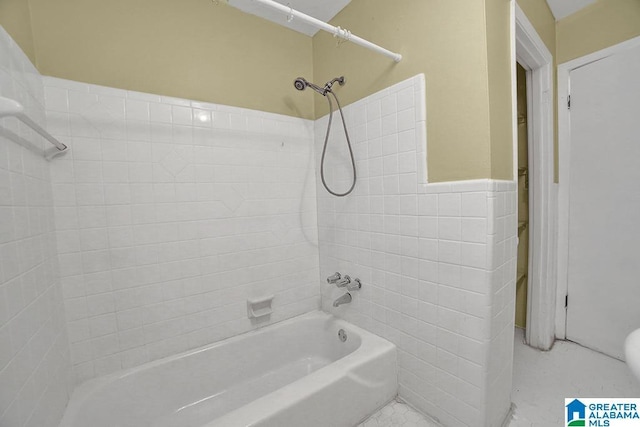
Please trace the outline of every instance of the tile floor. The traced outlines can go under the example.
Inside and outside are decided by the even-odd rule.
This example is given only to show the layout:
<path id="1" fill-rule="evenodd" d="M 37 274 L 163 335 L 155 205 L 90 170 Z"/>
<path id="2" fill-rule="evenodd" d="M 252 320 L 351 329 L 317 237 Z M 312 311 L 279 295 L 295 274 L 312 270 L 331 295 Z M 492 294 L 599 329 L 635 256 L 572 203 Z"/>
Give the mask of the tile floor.
<path id="1" fill-rule="evenodd" d="M 541 352 L 524 344 L 524 332 L 517 328 L 515 332 L 512 402 L 516 406 L 508 427 L 546 427 L 563 425 L 564 397 L 640 397 L 640 383 L 636 381 L 624 363 L 617 360 L 567 341 L 557 341 L 550 352 Z M 357 427 L 438 427 L 439 425 L 402 402 L 393 401 Z"/>
<path id="2" fill-rule="evenodd" d="M 524 344 L 524 331 L 517 328 L 515 332 L 512 401 L 516 408 L 510 427 L 548 426 L 563 426 L 564 397 L 640 397 L 640 383 L 635 380 L 625 363 L 568 341 L 557 341 L 550 352 L 542 352 Z"/>
<path id="3" fill-rule="evenodd" d="M 364 422 L 356 427 L 440 427 L 435 423 L 414 409 L 402 402 L 398 401 L 393 401 L 374 414 Z"/>

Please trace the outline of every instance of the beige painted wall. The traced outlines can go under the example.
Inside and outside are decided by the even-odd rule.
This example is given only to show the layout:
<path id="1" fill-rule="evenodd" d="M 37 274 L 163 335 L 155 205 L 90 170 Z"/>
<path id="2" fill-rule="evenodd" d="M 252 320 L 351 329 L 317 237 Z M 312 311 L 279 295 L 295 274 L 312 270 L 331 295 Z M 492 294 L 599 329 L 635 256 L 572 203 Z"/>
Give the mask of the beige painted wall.
<path id="1" fill-rule="evenodd" d="M 512 167 L 511 143 L 507 123 L 510 112 L 506 90 L 507 0 L 486 0 L 482 2 L 407 0 L 399 3 L 380 0 L 355 0 L 334 19 L 333 23 L 404 54 L 406 58 L 399 64 L 357 46 L 346 44 L 336 47 L 335 38 L 321 32 L 313 40 L 269 22 L 240 12 L 228 6 L 216 6 L 209 0 L 140 0 L 133 2 L 118 0 L 107 2 L 95 0 L 0 0 L 0 21 L 43 74 L 109 86 L 202 100 L 310 118 L 327 113 L 324 100 L 314 96 L 311 92 L 299 93 L 291 85 L 292 79 L 299 75 L 321 82 L 337 74 L 346 74 L 349 84 L 340 90 L 344 102 L 349 103 L 422 71 L 427 75 L 427 93 L 430 182 L 491 177 L 510 179 Z M 640 35 L 640 0 L 601 0 L 556 24 L 545 0 L 517 0 L 557 61 L 561 63 Z"/>
<path id="2" fill-rule="evenodd" d="M 430 182 L 491 177 L 490 117 L 484 1 L 404 0 L 398 3 L 385 0 L 353 0 L 350 4 L 330 22 L 334 25 L 339 25 L 358 35 L 404 55 L 403 60 L 397 64 L 387 58 L 357 46 L 346 43 L 336 47 L 336 40 L 329 34 L 319 33 L 313 38 L 314 61 L 314 77 L 317 82 L 323 82 L 337 75 L 344 75 L 348 83 L 337 92 L 345 105 L 419 73 L 426 74 L 428 160 L 429 178 Z M 326 101 L 316 96 L 316 116 L 327 114 Z"/>
<path id="3" fill-rule="evenodd" d="M 513 179 L 513 123 L 512 100 L 512 68 L 514 59 L 511 55 L 511 11 L 510 0 L 485 0 L 487 41 L 488 72 L 490 119 L 491 161 L 491 178 L 509 180 Z"/>
<path id="4" fill-rule="evenodd" d="M 312 39 L 226 6 L 216 6 L 209 0 L 114 0 L 109 2 L 94 0 L 30 0 L 36 65 L 43 74 L 91 83 L 239 106 L 309 118 L 327 113 L 325 101 L 311 92 L 301 93 L 294 90 L 291 81 L 299 74 L 320 83 L 336 75 L 346 75 L 349 84 L 339 90 L 343 103 L 347 104 L 418 73 L 425 73 L 427 78 L 428 142 L 429 178 L 431 182 L 480 178 L 512 179 L 511 109 L 508 64 L 508 0 L 489 0 L 474 2 L 430 0 L 405 0 L 399 3 L 380 0 L 355 0 L 332 21 L 358 34 L 404 54 L 405 58 L 400 64 L 348 42 L 336 48 L 336 40 L 329 34 L 321 33 Z"/>
<path id="5" fill-rule="evenodd" d="M 36 63 L 30 15 L 29 4 L 28 0 L 0 0 L 0 24 L 12 37 L 29 58 L 32 63 Z"/>
<path id="6" fill-rule="evenodd" d="M 101 85 L 231 105 L 308 118 L 313 118 L 313 102 L 311 93 L 302 94 L 293 88 L 292 80 L 300 75 L 312 78 L 311 38 L 222 4 L 217 6 L 210 0 L 56 0 L 30 0 L 37 65 L 42 74 Z"/>
<path id="7" fill-rule="evenodd" d="M 597 2 L 557 22 L 557 60 L 559 64 L 597 51 L 640 35 L 640 0 L 598 0 Z"/>
<path id="8" fill-rule="evenodd" d="M 556 21 L 548 5 L 545 0 L 517 0 L 518 4 L 525 14 L 546 46 L 555 58 L 556 44 Z"/>

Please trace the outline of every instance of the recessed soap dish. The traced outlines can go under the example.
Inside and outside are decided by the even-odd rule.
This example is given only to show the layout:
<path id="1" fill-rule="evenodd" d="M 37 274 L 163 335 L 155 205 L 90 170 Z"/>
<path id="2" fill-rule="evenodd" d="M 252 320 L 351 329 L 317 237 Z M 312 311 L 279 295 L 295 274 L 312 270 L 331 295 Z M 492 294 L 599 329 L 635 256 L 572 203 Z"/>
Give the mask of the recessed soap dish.
<path id="1" fill-rule="evenodd" d="M 269 295 L 261 298 L 247 299 L 247 312 L 249 318 L 259 318 L 270 315 L 273 311 L 272 306 L 272 302 L 274 298 L 274 295 Z"/>

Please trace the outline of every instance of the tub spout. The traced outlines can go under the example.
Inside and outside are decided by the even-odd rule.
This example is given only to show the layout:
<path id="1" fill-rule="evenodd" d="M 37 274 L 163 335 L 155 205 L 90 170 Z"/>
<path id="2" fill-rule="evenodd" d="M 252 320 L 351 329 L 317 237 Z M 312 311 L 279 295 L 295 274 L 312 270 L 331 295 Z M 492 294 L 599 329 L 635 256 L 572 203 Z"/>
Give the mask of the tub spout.
<path id="1" fill-rule="evenodd" d="M 349 303 L 352 301 L 352 297 L 350 293 L 349 294 L 348 292 L 343 295 L 335 300 L 333 303 L 333 307 L 337 307 L 341 305 Z"/>

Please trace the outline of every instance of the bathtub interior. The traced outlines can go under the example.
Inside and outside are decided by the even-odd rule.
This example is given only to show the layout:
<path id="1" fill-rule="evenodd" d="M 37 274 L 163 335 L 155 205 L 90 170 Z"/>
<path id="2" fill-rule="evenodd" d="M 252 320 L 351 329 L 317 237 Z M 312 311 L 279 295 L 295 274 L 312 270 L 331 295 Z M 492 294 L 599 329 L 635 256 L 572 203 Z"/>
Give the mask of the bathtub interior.
<path id="1" fill-rule="evenodd" d="M 77 389 L 75 395 L 82 396 L 77 403 L 77 411 L 74 417 L 63 420 L 62 427 L 78 427 L 90 425 L 94 427 L 138 427 L 142 426 L 165 427 L 197 427 L 298 380 L 349 355 L 360 347 L 362 338 L 351 330 L 347 330 L 348 340 L 342 343 L 336 332 L 347 325 L 325 314 L 316 313 L 271 326 L 269 333 L 252 332 L 200 349 L 117 374 L 89 381 Z"/>

